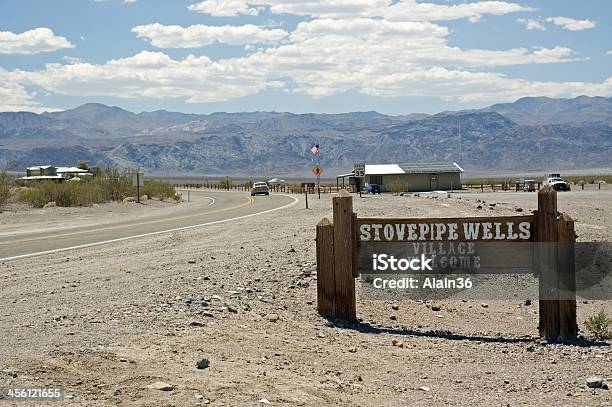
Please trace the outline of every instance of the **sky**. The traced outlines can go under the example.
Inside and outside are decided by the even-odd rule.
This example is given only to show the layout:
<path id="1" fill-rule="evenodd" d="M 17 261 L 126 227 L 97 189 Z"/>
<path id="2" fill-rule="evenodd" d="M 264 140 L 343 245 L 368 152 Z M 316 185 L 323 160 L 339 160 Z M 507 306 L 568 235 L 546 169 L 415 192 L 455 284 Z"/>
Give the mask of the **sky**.
<path id="1" fill-rule="evenodd" d="M 609 0 L 504 1 L 394 0 L 5 0 L 0 3 L 0 111 L 48 111 L 69 109 L 87 102 L 105 103 L 137 112 L 161 109 L 197 113 L 255 111 L 277 111 L 331 113 L 374 110 L 385 114 L 432 113 L 441 111 L 482 107 L 527 96 L 572 97 L 581 95 L 612 96 L 612 5 Z"/>

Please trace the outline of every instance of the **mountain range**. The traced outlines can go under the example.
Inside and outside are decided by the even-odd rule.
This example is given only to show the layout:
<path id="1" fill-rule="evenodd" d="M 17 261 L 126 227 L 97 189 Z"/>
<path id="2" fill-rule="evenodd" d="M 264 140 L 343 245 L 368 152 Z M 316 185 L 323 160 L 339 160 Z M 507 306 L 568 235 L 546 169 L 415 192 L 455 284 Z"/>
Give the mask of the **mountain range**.
<path id="1" fill-rule="evenodd" d="M 73 165 L 79 160 L 86 160 L 89 165 L 140 168 L 157 175 L 188 176 L 308 176 L 315 161 L 310 149 L 315 143 L 321 147 L 320 161 L 328 176 L 349 171 L 355 162 L 381 163 L 455 161 L 468 171 L 511 172 L 546 171 L 612 167 L 612 98 L 580 96 L 572 99 L 555 99 L 544 97 L 522 98 L 513 103 L 497 104 L 481 109 L 444 112 L 432 115 L 422 114 L 391 116 L 373 112 L 358 112 L 339 114 L 299 114 L 276 112 L 189 114 L 164 111 L 133 113 L 120 108 L 91 103 L 70 110 L 38 114 L 27 112 L 0 112 L 0 162 L 10 162 L 13 170 L 24 171 L 26 166 L 47 164 Z"/>

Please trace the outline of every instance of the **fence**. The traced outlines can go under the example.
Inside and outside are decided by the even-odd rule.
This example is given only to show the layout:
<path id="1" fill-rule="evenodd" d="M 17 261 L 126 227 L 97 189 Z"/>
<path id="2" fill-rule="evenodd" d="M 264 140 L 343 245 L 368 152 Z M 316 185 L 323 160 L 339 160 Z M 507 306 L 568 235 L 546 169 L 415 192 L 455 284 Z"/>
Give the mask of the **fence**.
<path id="1" fill-rule="evenodd" d="M 482 182 L 480 183 L 463 183 L 462 189 L 468 190 L 477 189 L 484 193 L 485 190 L 494 192 L 501 191 L 521 191 L 523 186 L 519 183 L 513 182 L 487 183 Z M 542 186 L 540 182 L 534 184 L 536 190 L 540 190 Z"/>
<path id="2" fill-rule="evenodd" d="M 183 189 L 207 189 L 214 190 L 237 191 L 250 191 L 252 184 L 241 184 L 229 185 L 219 182 L 204 182 L 202 183 L 176 183 L 172 185 L 176 188 Z M 313 187 L 294 184 L 280 184 L 276 185 L 269 185 L 270 191 L 280 193 L 287 193 L 304 194 L 307 189 L 309 194 L 314 194 L 318 192 L 317 186 Z M 332 185 L 321 185 L 320 190 L 321 194 L 327 194 L 338 193 L 342 188 Z"/>

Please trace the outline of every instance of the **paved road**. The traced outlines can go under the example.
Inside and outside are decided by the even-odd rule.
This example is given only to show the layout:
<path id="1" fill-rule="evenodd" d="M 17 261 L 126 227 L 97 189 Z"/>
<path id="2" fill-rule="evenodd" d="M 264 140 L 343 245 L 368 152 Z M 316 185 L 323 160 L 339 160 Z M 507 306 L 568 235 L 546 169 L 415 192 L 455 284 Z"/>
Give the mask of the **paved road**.
<path id="1" fill-rule="evenodd" d="M 4 261 L 36 255 L 46 254 L 58 251 L 74 249 L 168 232 L 187 228 L 202 227 L 207 225 L 260 214 L 265 212 L 282 209 L 295 203 L 297 199 L 284 195 L 277 195 L 250 197 L 248 193 L 240 192 L 215 192 L 190 190 L 191 203 L 185 205 L 179 213 L 162 216 L 154 214 L 150 217 L 133 220 L 126 220 L 94 226 L 89 225 L 56 231 L 35 231 L 17 235 L 0 237 L 0 261 Z M 188 195 L 184 191 L 183 198 Z"/>

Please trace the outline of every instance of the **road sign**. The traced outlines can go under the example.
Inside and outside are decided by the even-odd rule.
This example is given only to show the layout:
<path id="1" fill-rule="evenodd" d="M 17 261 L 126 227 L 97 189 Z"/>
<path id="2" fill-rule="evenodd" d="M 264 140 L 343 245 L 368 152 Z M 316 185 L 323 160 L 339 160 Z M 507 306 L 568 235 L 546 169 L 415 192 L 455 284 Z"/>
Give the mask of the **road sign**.
<path id="1" fill-rule="evenodd" d="M 135 187 L 144 187 L 144 172 L 140 171 L 134 173 L 132 179 L 134 188 Z"/>
<path id="2" fill-rule="evenodd" d="M 357 163 L 355 164 L 354 165 L 354 176 L 357 178 L 361 178 L 365 177 L 365 163 Z"/>
<path id="3" fill-rule="evenodd" d="M 312 168 L 312 171 L 316 176 L 320 176 L 324 171 L 324 169 L 320 166 L 318 165 Z"/>

